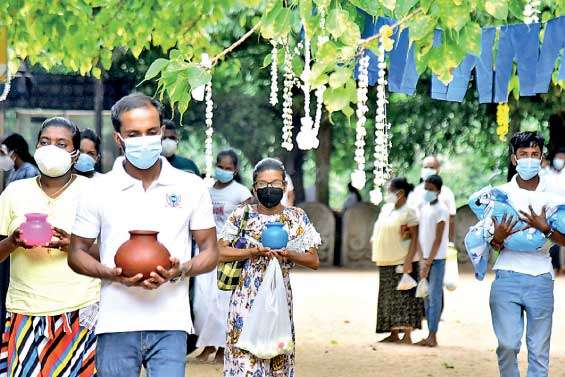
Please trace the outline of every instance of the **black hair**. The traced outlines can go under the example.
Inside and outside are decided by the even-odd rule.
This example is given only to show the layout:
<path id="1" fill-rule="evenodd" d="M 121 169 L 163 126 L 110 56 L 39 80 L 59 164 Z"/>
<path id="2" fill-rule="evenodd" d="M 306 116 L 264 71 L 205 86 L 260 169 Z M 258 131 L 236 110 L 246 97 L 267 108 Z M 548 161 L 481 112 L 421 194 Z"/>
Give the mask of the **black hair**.
<path id="1" fill-rule="evenodd" d="M 79 128 L 77 127 L 75 123 L 68 119 L 63 117 L 54 117 L 47 119 L 43 123 L 38 133 L 37 140 L 38 143 L 41 138 L 41 136 L 44 130 L 51 127 L 60 127 L 65 128 L 71 131 L 72 137 L 73 148 L 78 151 L 80 147 L 81 135 Z"/>
<path id="2" fill-rule="evenodd" d="M 395 177 L 397 178 L 393 178 L 390 182 L 390 187 L 396 190 L 403 190 L 404 192 L 405 197 L 408 197 L 409 193 L 413 191 L 414 187 L 414 185 L 409 183 L 405 177 Z"/>
<path id="3" fill-rule="evenodd" d="M 440 192 L 441 190 L 443 185 L 443 181 L 441 177 L 438 175 L 430 175 L 425 181 L 426 183 L 430 183 L 434 185 Z"/>
<path id="4" fill-rule="evenodd" d="M 273 170 L 278 171 L 282 173 L 283 180 L 286 180 L 286 171 L 283 163 L 276 159 L 272 158 L 265 158 L 257 163 L 254 168 L 253 173 L 253 182 L 255 183 L 257 177 L 261 172 L 269 170 Z"/>
<path id="5" fill-rule="evenodd" d="M 36 167 L 36 163 L 33 157 L 29 151 L 29 146 L 27 142 L 23 136 L 19 134 L 15 133 L 3 139 L 5 140 L 1 143 L 7 147 L 8 151 L 12 151 L 18 155 L 24 162 L 32 163 Z"/>
<path id="6" fill-rule="evenodd" d="M 162 125 L 166 127 L 164 128 L 168 130 L 174 130 L 175 132 L 178 128 L 175 122 L 170 119 L 165 119 L 162 121 Z"/>
<path id="7" fill-rule="evenodd" d="M 112 123 L 116 132 L 120 132 L 121 126 L 121 116 L 126 112 L 139 108 L 154 107 L 158 111 L 160 124 L 163 124 L 162 107 L 159 101 L 158 101 L 153 98 L 140 93 L 134 93 L 123 97 L 114 104 L 111 109 L 111 117 Z"/>
<path id="8" fill-rule="evenodd" d="M 227 150 L 224 150 L 219 152 L 217 156 L 216 163 L 219 163 L 224 157 L 228 157 L 231 158 L 232 162 L 238 171 L 234 174 L 234 180 L 239 183 L 242 183 L 242 179 L 239 170 L 239 159 L 235 151 L 231 149 Z"/>
<path id="9" fill-rule="evenodd" d="M 100 148 L 101 142 L 100 138 L 96 133 L 96 132 L 91 129 L 87 128 L 88 129 L 84 129 L 81 133 L 81 140 L 83 139 L 87 139 L 93 142 L 94 143 L 97 154 L 100 154 Z"/>
<path id="10" fill-rule="evenodd" d="M 538 146 L 541 152 L 543 153 L 544 146 L 545 140 L 538 132 L 527 131 L 525 132 L 520 132 L 513 135 L 510 141 L 511 151 L 514 154 L 516 154 L 519 148 L 525 148 Z"/>
<path id="11" fill-rule="evenodd" d="M 356 197 L 359 202 L 362 202 L 362 197 L 358 189 L 354 187 L 352 183 L 350 181 L 348 184 L 348 191 L 355 194 Z"/>

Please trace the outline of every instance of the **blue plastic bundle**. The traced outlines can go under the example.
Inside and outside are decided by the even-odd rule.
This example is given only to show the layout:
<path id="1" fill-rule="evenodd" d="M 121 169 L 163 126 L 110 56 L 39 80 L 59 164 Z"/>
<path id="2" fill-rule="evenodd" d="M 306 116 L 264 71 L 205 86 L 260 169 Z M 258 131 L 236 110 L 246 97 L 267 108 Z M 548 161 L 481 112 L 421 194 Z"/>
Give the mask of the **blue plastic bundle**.
<path id="1" fill-rule="evenodd" d="M 550 215 L 548 219 L 548 223 L 551 227 L 553 229 L 559 232 L 560 233 L 565 234 L 565 205 L 559 205 L 558 207 L 557 205 L 555 212 Z"/>

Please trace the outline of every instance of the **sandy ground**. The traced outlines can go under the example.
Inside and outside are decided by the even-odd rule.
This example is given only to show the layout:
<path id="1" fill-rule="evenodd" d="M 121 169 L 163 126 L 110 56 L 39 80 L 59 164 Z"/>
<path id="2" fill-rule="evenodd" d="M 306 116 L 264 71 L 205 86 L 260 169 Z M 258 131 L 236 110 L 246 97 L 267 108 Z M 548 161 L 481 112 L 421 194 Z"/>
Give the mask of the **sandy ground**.
<path id="1" fill-rule="evenodd" d="M 462 275 L 457 291 L 446 293 L 446 306 L 438 334 L 440 346 L 436 349 L 376 343 L 378 339 L 375 333 L 378 280 L 377 271 L 350 271 L 338 269 L 329 269 L 315 272 L 297 271 L 291 276 L 295 297 L 295 320 L 297 332 L 297 376 L 347 377 L 384 376 L 389 377 L 498 376 L 495 350 L 497 342 L 491 327 L 488 297 L 492 276 L 479 283 L 469 274 Z M 550 377 L 565 377 L 565 298 L 565 277 L 557 278 L 555 289 L 555 308 L 552 343 Z M 223 375 L 220 365 L 197 363 L 191 355 L 187 375 L 194 377 L 214 377 Z M 524 339 L 520 360 L 522 376 L 526 375 L 527 352 Z M 422 338 L 427 332 L 417 331 L 414 335 L 415 340 Z"/>

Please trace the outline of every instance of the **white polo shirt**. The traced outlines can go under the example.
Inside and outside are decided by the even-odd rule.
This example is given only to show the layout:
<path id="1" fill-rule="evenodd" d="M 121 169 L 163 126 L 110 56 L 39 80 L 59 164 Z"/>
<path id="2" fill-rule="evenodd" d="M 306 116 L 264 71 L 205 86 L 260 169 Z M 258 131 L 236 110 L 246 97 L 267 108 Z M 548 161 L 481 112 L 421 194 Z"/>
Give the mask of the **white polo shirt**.
<path id="1" fill-rule="evenodd" d="M 565 197 L 560 194 L 560 187 L 556 186 L 553 181 L 544 176 L 540 176 L 540 181 L 535 191 L 531 191 L 522 189 L 518 186 L 515 175 L 510 182 L 500 186 L 499 188 L 508 194 L 509 200 L 513 207 L 519 210 L 529 213 L 528 205 L 531 205 L 536 213 L 539 213 L 544 205 L 550 205 L 565 204 Z M 553 243 L 547 241 L 543 248 L 537 252 L 521 252 L 515 251 L 505 248 L 501 251 L 497 260 L 493 268 L 495 270 L 507 270 L 535 276 L 541 275 L 547 273 L 553 274 L 553 270 L 549 253 L 549 250 Z"/>
<path id="2" fill-rule="evenodd" d="M 129 239 L 129 230 L 153 230 L 159 232 L 158 239 L 169 251 L 174 256 L 184 263 L 191 258 L 191 230 L 211 229 L 215 227 L 210 195 L 202 179 L 195 175 L 181 171 L 172 167 L 165 158 L 161 158 L 162 167 L 159 178 L 145 191 L 140 180 L 135 179 L 124 171 L 123 157 L 117 159 L 111 171 L 95 180 L 79 201 L 73 234 L 81 237 L 93 239 L 100 237 L 100 255 L 101 263 L 109 267 L 115 267 L 114 257 L 118 248 Z M 167 283 L 155 290 L 146 290 L 140 287 L 128 287 L 116 282 L 102 281 L 100 308 L 96 334 L 106 333 L 138 331 L 179 330 L 193 333 L 193 327 L 189 309 L 188 280 L 183 282 Z"/>

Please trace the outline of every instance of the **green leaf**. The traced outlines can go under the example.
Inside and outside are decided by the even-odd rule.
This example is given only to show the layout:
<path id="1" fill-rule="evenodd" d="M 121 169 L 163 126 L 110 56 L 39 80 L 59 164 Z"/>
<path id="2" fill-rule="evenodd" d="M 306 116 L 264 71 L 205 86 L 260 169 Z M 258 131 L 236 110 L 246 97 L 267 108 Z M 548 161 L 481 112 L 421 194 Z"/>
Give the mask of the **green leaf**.
<path id="1" fill-rule="evenodd" d="M 271 64 L 273 60 L 272 53 L 271 55 L 270 53 L 266 55 L 263 61 L 261 68 L 265 68 L 271 65 Z"/>
<path id="2" fill-rule="evenodd" d="M 481 54 L 481 28 L 479 24 L 472 22 L 466 25 L 463 29 L 460 35 L 459 44 L 462 46 L 470 53 L 477 56 Z"/>
<path id="3" fill-rule="evenodd" d="M 375 17 L 383 14 L 381 8 L 376 0 L 349 0 L 350 3 L 363 10 L 369 14 L 370 15 Z"/>
<path id="4" fill-rule="evenodd" d="M 331 11 L 328 16 L 326 23 L 326 28 L 333 37 L 337 39 L 344 33 L 347 31 L 346 24 L 347 19 L 348 21 L 348 16 L 347 12 L 336 8 Z"/>
<path id="5" fill-rule="evenodd" d="M 521 0 L 509 0 L 509 2 L 508 6 L 510 14 L 514 17 L 519 20 L 523 20 L 523 12 L 525 4 L 525 1 Z"/>
<path id="6" fill-rule="evenodd" d="M 303 20 L 306 20 L 312 16 L 312 0 L 300 0 L 299 4 L 299 8 L 300 16 Z"/>
<path id="7" fill-rule="evenodd" d="M 463 27 L 470 19 L 470 10 L 466 5 L 456 6 L 452 0 L 440 0 L 434 5 L 437 6 L 437 13 L 439 16 L 443 27 L 448 29 L 452 29 L 456 31 L 460 31 Z"/>
<path id="8" fill-rule="evenodd" d="M 169 63 L 169 60 L 162 58 L 158 58 L 151 64 L 146 73 L 143 81 L 147 81 L 152 79 L 158 75 Z"/>
<path id="9" fill-rule="evenodd" d="M 485 10 L 491 15 L 497 19 L 506 20 L 508 13 L 508 0 L 485 0 Z"/>
<path id="10" fill-rule="evenodd" d="M 413 7 L 418 3 L 418 0 L 397 0 L 396 3 L 395 10 L 394 12 L 397 18 L 400 19 L 406 16 L 412 8 Z"/>
<path id="11" fill-rule="evenodd" d="M 329 113 L 333 112 L 340 111 L 346 107 L 349 103 L 349 97 L 347 89 L 343 87 L 339 88 L 329 88 L 325 90 L 324 95 L 324 102 Z"/>
<path id="12" fill-rule="evenodd" d="M 391 11 L 395 11 L 394 10 L 396 6 L 396 0 L 379 0 L 379 2 L 381 2 L 384 7 Z"/>
<path id="13" fill-rule="evenodd" d="M 418 41 L 430 34 L 435 28 L 437 24 L 437 20 L 432 17 L 428 15 L 423 15 L 412 18 L 414 19 L 409 20 L 407 24 L 409 29 L 409 33 L 410 41 Z"/>
<path id="14" fill-rule="evenodd" d="M 329 84 L 331 88 L 335 88 L 342 87 L 348 80 L 351 76 L 352 74 L 351 70 L 348 69 L 343 67 L 340 67 L 330 75 L 329 80 Z"/>
<path id="15" fill-rule="evenodd" d="M 348 105 L 342 109 L 342 113 L 348 118 L 348 122 L 349 121 L 351 117 L 354 113 L 354 111 L 352 107 Z"/>
<path id="16" fill-rule="evenodd" d="M 211 79 L 211 74 L 206 70 L 200 67 L 195 64 L 191 63 L 189 68 L 186 71 L 188 83 L 189 83 L 191 88 L 195 88 L 207 84 Z"/>

